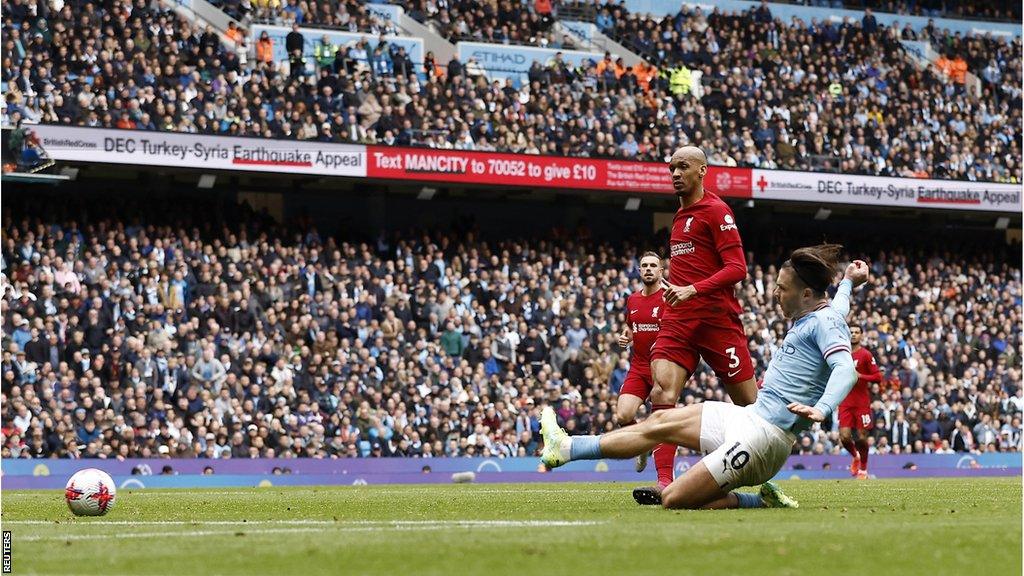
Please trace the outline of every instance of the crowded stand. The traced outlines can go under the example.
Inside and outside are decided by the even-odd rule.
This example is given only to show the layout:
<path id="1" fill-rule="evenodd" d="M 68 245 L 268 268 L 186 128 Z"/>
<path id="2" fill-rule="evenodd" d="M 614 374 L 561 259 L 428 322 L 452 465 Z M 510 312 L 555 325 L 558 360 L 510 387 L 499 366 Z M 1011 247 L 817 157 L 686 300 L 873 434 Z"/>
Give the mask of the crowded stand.
<path id="1" fill-rule="evenodd" d="M 363 2 L 331 0 L 305 2 L 289 1 L 285 3 L 275 2 L 257 2 L 248 13 L 252 22 L 257 23 L 289 26 L 296 25 L 339 30 L 350 32 L 364 32 L 375 36 L 398 33 L 395 24 L 378 17 L 369 11 Z"/>
<path id="2" fill-rule="evenodd" d="M 309 224 L 284 226 L 242 204 L 213 196 L 140 200 L 123 196 L 99 208 L 87 198 L 42 203 L 26 196 L 8 198 L 3 213 L 2 271 L 4 275 L 2 364 L 3 458 L 233 457 L 525 456 L 537 454 L 540 405 L 553 402 L 571 434 L 595 433 L 613 428 L 616 397 L 628 368 L 628 352 L 617 345 L 627 294 L 640 289 L 636 259 L 645 249 L 665 246 L 665 236 L 619 241 L 582 229 L 526 238 L 489 238 L 478 230 L 394 231 L 369 240 L 328 236 Z M 872 387 L 873 453 L 930 453 L 1018 451 L 1024 394 L 1020 384 L 1021 270 L 1012 258 L 1021 248 L 965 235 L 939 247 L 909 235 L 898 242 L 863 234 L 848 249 L 871 264 L 873 281 L 854 295 L 851 321 L 861 326 L 884 377 Z M 743 229 L 750 248 L 748 276 L 737 288 L 752 358 L 760 375 L 787 328 L 770 298 L 781 257 L 806 238 L 751 226 Z M 803 433 L 794 452 L 840 454 L 837 432 L 829 422 Z M 702 366 L 688 383 L 680 403 L 726 398 L 714 374 Z"/>
<path id="3" fill-rule="evenodd" d="M 577 69 L 558 55 L 547 63 L 536 62 L 520 88 L 498 80 L 489 83 L 480 62 L 437 61 L 432 53 L 414 63 L 403 48 L 385 41 L 374 47 L 365 40 L 340 47 L 319 39 L 314 54 L 301 53 L 307 37 L 297 24 L 327 14 L 325 24 L 383 33 L 360 5 L 342 2 L 259 4 L 294 25 L 286 40 L 288 60 L 277 61 L 270 36 L 249 39 L 242 28 L 229 29 L 230 43 L 166 10 L 145 2 L 83 3 L 83 9 L 46 10 L 47 3 L 4 0 L 3 78 L 8 87 L 4 123 L 45 123 L 297 139 L 662 161 L 677 145 L 700 144 L 715 164 L 897 176 L 1020 182 L 1021 92 L 1011 80 L 1021 78 L 1020 39 L 935 39 L 944 45 L 943 68 L 916 69 L 902 54 L 898 37 L 931 32 L 888 29 L 877 24 L 784 23 L 758 11 L 730 14 L 687 9 L 659 21 L 627 13 L 619 4 L 601 5 L 597 26 L 648 61 L 629 68 L 611 55 Z M 535 38 L 540 25 L 550 26 L 550 16 L 503 2 L 492 15 L 488 4 L 447 3 L 445 12 L 432 3 L 406 6 L 417 17 L 430 7 L 455 30 Z M 984 84 L 980 99 L 966 89 L 959 61 L 965 58 Z"/>
<path id="4" fill-rule="evenodd" d="M 983 2 L 971 0 L 778 0 L 784 3 L 810 6 L 859 10 L 867 8 L 882 12 L 905 15 L 1000 21 L 1021 21 L 1021 3 L 1002 0 Z"/>
<path id="5" fill-rule="evenodd" d="M 793 160 L 821 159 L 813 168 L 848 173 L 1011 182 L 1019 182 L 1021 87 L 1005 80 L 1021 78 L 1021 39 L 946 36 L 931 25 L 919 31 L 881 27 L 869 13 L 861 23 L 838 25 L 828 22 L 774 21 L 766 4 L 744 15 L 706 14 L 698 8 L 683 7 L 676 15 L 658 20 L 645 15 L 630 14 L 615 2 L 601 6 L 595 22 L 600 29 L 669 74 L 703 69 L 702 82 L 710 88 L 701 99 L 704 115 L 693 100 L 682 99 L 685 115 L 710 116 L 726 129 L 704 144 L 743 165 L 770 168 L 793 167 Z M 943 50 L 938 69 L 919 70 L 905 55 L 898 41 L 920 37 L 932 39 Z M 971 58 L 971 71 L 987 78 L 980 99 L 965 89 L 967 67 L 964 58 Z M 940 112 L 953 112 L 943 124 Z M 681 78 L 678 90 L 687 89 Z"/>
<path id="6" fill-rule="evenodd" d="M 503 44 L 520 44 L 554 48 L 575 49 L 575 43 L 568 34 L 557 34 L 553 28 L 554 21 L 552 3 L 548 0 L 540 0 L 536 2 L 516 2 L 512 0 L 502 0 L 498 2 L 479 2 L 471 0 L 463 0 L 448 2 L 436 2 L 432 0 L 402 0 L 390 3 L 401 5 L 410 16 L 420 22 L 432 25 L 438 33 L 452 42 L 463 40 Z"/>

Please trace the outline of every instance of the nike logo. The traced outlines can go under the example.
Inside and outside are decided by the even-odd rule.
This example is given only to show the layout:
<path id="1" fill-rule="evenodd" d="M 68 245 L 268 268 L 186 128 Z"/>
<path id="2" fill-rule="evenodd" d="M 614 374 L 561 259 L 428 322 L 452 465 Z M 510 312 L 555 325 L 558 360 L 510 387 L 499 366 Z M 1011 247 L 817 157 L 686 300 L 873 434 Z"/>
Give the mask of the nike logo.
<path id="1" fill-rule="evenodd" d="M 732 377 L 736 375 L 742 369 L 738 369 L 733 372 L 728 373 L 727 376 L 731 378 Z"/>
<path id="2" fill-rule="evenodd" d="M 639 312 L 636 310 L 630 310 L 630 314 L 633 315 L 633 314 L 637 314 Z"/>

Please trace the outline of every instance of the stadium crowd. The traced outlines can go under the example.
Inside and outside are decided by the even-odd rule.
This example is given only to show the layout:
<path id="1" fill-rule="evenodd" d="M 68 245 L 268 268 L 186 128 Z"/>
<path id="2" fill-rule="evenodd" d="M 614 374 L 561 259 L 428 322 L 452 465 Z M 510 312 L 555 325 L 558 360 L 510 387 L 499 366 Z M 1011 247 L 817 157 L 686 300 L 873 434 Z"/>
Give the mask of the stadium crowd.
<path id="1" fill-rule="evenodd" d="M 394 23 L 376 16 L 366 7 L 365 3 L 352 0 L 330 0 L 309 2 L 303 1 L 289 0 L 285 2 L 257 2 L 247 9 L 237 13 L 236 17 L 257 23 L 291 26 L 297 24 L 354 32 L 363 32 L 374 35 L 398 33 Z"/>
<path id="2" fill-rule="evenodd" d="M 882 12 L 907 15 L 1004 21 L 1019 21 L 1021 17 L 1021 7 L 1020 3 L 1003 1 L 979 2 L 971 0 L 775 0 L 791 4 L 799 4 L 809 6 L 852 9 L 870 8 Z"/>
<path id="3" fill-rule="evenodd" d="M 320 40 L 315 55 L 301 55 L 305 34 L 297 28 L 286 39 L 289 60 L 276 62 L 271 37 L 250 38 L 236 27 L 231 47 L 209 29 L 201 30 L 151 1 L 65 2 L 60 10 L 47 1 L 4 0 L 3 79 L 7 85 L 4 124 L 45 123 L 343 142 L 373 143 L 592 157 L 619 157 L 660 161 L 679 144 L 699 143 L 717 164 L 975 180 L 1020 181 L 1021 40 L 945 37 L 933 30 L 888 29 L 867 23 L 780 22 L 755 10 L 740 14 L 684 10 L 661 22 L 629 14 L 617 4 L 603 5 L 597 25 L 649 61 L 630 69 L 611 56 L 575 69 L 558 56 L 548 63 L 535 63 L 521 87 L 487 79 L 479 62 L 438 62 L 432 53 L 416 63 L 397 45 L 364 41 L 342 47 Z M 524 24 L 519 35 L 536 34 L 532 24 L 547 19 L 538 8 L 496 16 L 474 3 L 446 3 L 441 15 L 474 32 L 496 28 L 472 18 L 510 18 Z M 349 3 L 300 3 L 290 0 L 277 11 L 296 21 L 294 6 L 311 19 L 338 25 L 342 8 L 350 24 L 362 30 L 363 9 Z M 918 70 L 904 58 L 896 39 L 926 34 L 945 48 L 943 67 Z M 962 62 L 983 81 L 981 97 L 970 95 Z"/>
<path id="4" fill-rule="evenodd" d="M 567 34 L 558 35 L 554 29 L 553 7 L 550 0 L 539 0 L 532 2 L 505 0 L 490 2 L 480 2 L 472 0 L 442 1 L 426 0 L 403 0 L 390 2 L 402 6 L 412 18 L 431 25 L 443 36 L 453 42 L 462 40 L 504 44 L 520 44 L 544 47 L 574 49 L 576 44 Z"/>
<path id="5" fill-rule="evenodd" d="M 675 79 L 675 91 L 689 91 L 685 80 L 690 71 L 703 71 L 701 81 L 707 88 L 700 101 L 704 109 L 684 110 L 691 126 L 705 116 L 710 122 L 699 127 L 702 135 L 714 137 L 702 144 L 721 155 L 717 160 L 767 168 L 805 167 L 810 158 L 827 158 L 819 168 L 849 173 L 978 180 L 1020 181 L 1020 161 L 1021 41 L 945 34 L 932 24 L 921 30 L 880 26 L 869 13 L 861 23 L 805 22 L 795 19 L 787 24 L 773 18 L 766 4 L 747 13 L 728 15 L 684 6 L 676 15 L 658 20 L 645 15 L 630 14 L 619 4 L 610 2 L 602 6 L 595 22 L 600 29 Z M 930 39 L 943 52 L 936 68 L 920 69 L 905 54 L 899 40 Z M 980 98 L 966 89 L 967 70 L 984 79 Z"/>
<path id="6" fill-rule="evenodd" d="M 541 239 L 484 240 L 477 232 L 406 232 L 363 243 L 321 236 L 315 228 L 284 228 L 246 206 L 210 200 L 117 201 L 100 208 L 83 199 L 42 206 L 20 197 L 5 203 L 3 230 L 2 451 L 4 458 L 250 457 L 521 456 L 538 452 L 540 406 L 552 402 L 571 434 L 613 429 L 615 399 L 628 369 L 628 353 L 615 344 L 627 293 L 639 289 L 635 258 L 644 248 L 661 246 L 665 238 L 611 244 L 592 238 L 585 229 Z M 1020 373 L 1021 272 L 1008 247 L 897 249 L 860 237 L 856 246 L 873 267 L 873 282 L 855 294 L 854 314 L 885 376 L 872 390 L 876 426 L 871 439 L 874 453 L 1018 451 L 1024 398 Z M 778 260 L 794 238 L 762 237 L 748 229 L 748 247 L 774 246 L 750 256 L 749 277 L 738 287 L 751 353 L 761 374 L 786 328 L 770 299 Z M 687 385 L 680 403 L 724 398 L 723 388 L 705 367 Z M 803 434 L 795 452 L 840 453 L 836 432 L 828 424 Z"/>

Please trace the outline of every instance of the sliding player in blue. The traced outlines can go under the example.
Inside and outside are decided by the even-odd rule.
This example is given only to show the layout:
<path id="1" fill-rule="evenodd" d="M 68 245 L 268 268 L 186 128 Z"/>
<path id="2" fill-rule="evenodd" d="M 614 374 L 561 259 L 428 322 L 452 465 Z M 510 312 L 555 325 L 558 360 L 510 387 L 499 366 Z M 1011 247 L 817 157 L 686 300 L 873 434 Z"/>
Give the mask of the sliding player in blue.
<path id="1" fill-rule="evenodd" d="M 642 423 L 598 436 L 568 436 L 557 424 L 554 412 L 549 406 L 542 413 L 542 432 L 545 444 L 541 460 L 550 469 L 574 460 L 623 459 L 643 454 L 664 441 L 704 452 L 704 458 L 672 483 L 662 492 L 662 503 L 665 508 L 707 509 L 798 506 L 769 481 L 783 466 L 799 432 L 827 418 L 847 395 L 857 379 L 846 320 L 852 288 L 867 281 L 867 265 L 859 260 L 849 265 L 834 300 L 830 303 L 825 292 L 835 276 L 841 246 L 829 244 L 796 249 L 781 268 L 773 295 L 792 325 L 780 347 L 774 352 L 755 403 L 745 407 L 719 402 L 706 402 L 654 413 Z M 759 494 L 733 492 L 737 487 L 762 485 Z"/>

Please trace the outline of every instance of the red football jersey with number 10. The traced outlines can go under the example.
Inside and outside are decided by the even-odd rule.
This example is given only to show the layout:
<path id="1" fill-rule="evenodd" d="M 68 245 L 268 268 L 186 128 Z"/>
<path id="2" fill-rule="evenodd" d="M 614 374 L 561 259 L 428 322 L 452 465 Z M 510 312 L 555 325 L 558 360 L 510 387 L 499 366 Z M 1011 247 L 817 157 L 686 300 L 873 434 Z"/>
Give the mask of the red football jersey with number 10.
<path id="1" fill-rule="evenodd" d="M 664 290 L 661 289 L 649 296 L 644 296 L 642 292 L 636 292 L 630 295 L 627 300 L 627 321 L 633 333 L 631 368 L 650 371 L 650 353 L 657 337 L 660 326 L 660 319 L 665 307 L 663 296 Z"/>
<path id="2" fill-rule="evenodd" d="M 705 191 L 703 199 L 688 207 L 679 209 L 674 217 L 670 241 L 670 259 L 669 280 L 673 285 L 686 286 L 707 279 L 723 268 L 723 261 L 720 254 L 724 249 L 743 245 L 731 208 L 715 194 Z M 680 305 L 666 308 L 666 318 L 705 318 L 730 314 L 739 315 L 741 308 L 734 294 L 734 286 L 729 286 L 712 292 L 700 293 L 693 299 Z"/>

